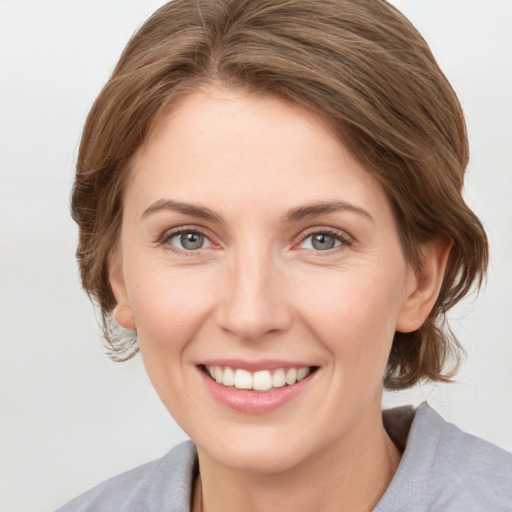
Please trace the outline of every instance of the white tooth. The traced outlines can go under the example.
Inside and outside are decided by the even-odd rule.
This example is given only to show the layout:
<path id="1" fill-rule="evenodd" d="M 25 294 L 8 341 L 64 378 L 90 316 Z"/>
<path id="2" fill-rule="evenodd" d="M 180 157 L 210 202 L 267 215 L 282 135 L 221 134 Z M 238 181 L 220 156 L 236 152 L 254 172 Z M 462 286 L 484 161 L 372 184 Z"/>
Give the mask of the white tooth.
<path id="1" fill-rule="evenodd" d="M 252 389 L 252 375 L 249 371 L 241 369 L 237 369 L 234 376 L 234 386 L 238 389 Z"/>
<path id="2" fill-rule="evenodd" d="M 272 388 L 272 378 L 269 370 L 264 370 L 260 371 L 254 373 L 253 380 L 253 384 L 252 386 L 254 390 L 263 391 L 268 390 Z"/>
<path id="3" fill-rule="evenodd" d="M 225 386 L 233 386 L 234 384 L 234 371 L 229 367 L 225 367 L 224 372 L 222 384 Z"/>
<path id="4" fill-rule="evenodd" d="M 214 380 L 215 377 L 215 371 L 214 366 L 207 366 L 207 369 L 210 375 Z"/>
<path id="5" fill-rule="evenodd" d="M 223 379 L 223 372 L 221 367 L 217 366 L 215 366 L 214 369 L 214 377 L 217 383 L 222 383 Z"/>
<path id="6" fill-rule="evenodd" d="M 272 380 L 272 387 L 277 388 L 282 387 L 286 384 L 286 380 L 285 373 L 283 369 L 278 369 L 273 373 Z"/>
<path id="7" fill-rule="evenodd" d="M 308 367 L 303 367 L 299 369 L 297 373 L 297 381 L 299 381 L 305 378 L 310 372 L 310 368 Z"/>
<path id="8" fill-rule="evenodd" d="M 289 385 L 295 384 L 297 379 L 297 370 L 294 368 L 290 368 L 286 373 L 286 383 Z"/>

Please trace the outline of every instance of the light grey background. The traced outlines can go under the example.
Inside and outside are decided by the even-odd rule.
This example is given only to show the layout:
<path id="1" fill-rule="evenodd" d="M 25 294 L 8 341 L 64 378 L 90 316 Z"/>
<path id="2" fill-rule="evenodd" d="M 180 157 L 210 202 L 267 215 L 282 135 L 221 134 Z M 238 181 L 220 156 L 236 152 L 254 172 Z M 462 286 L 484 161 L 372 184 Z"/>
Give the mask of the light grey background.
<path id="1" fill-rule="evenodd" d="M 74 254 L 77 233 L 67 211 L 81 127 L 89 107 L 105 81 L 129 36 L 162 1 L 138 0 L 111 1 L 99 0 L 0 0 L 0 274 L 0 421 L 0 511 L 5 512 L 49 511 L 105 478 L 159 456 L 185 437 L 166 412 L 148 382 L 139 359 L 123 364 L 111 363 L 103 354 L 94 312 L 80 288 Z M 466 190 L 467 201 L 482 219 L 490 236 L 492 257 L 487 287 L 478 299 L 467 301 L 453 313 L 455 329 L 467 350 L 468 360 L 454 385 L 425 386 L 406 393 L 385 395 L 384 405 L 428 400 L 447 418 L 467 430 L 512 451 L 512 171 L 512 2 L 508 0 L 395 0 L 395 4 L 404 11 L 422 32 L 460 97 L 466 112 L 472 151 Z"/>

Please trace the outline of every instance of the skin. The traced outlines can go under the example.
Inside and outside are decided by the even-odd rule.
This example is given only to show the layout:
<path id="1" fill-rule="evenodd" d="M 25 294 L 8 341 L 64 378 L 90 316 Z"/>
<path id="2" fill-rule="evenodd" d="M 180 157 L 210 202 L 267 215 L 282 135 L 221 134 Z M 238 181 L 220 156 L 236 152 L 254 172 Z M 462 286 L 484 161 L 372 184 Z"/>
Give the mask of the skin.
<path id="1" fill-rule="evenodd" d="M 197 445 L 200 470 L 193 507 L 210 512 L 232 510 L 261 511 L 310 511 L 371 510 L 385 490 L 399 463 L 400 455 L 384 429 L 381 414 L 383 377 L 395 330 L 408 332 L 419 328 L 433 306 L 440 287 L 450 245 L 439 240 L 423 247 L 424 269 L 416 274 L 405 261 L 389 201 L 380 184 L 352 158 L 317 115 L 281 99 L 228 90 L 216 85 L 188 96 L 161 120 L 133 162 L 132 175 L 125 192 L 122 228 L 117 251 L 111 259 L 111 283 L 118 303 L 114 315 L 120 326 L 137 330 L 142 356 L 152 383 L 171 414 Z M 206 390 L 198 363 L 217 358 L 229 358 L 247 361 L 284 360 L 318 367 L 303 392 L 286 404 L 267 414 L 247 414 L 222 406 Z M 203 247 L 186 251 L 176 230 L 181 228 L 205 233 Z M 312 234 L 324 233 L 341 238 L 327 251 L 312 245 Z M 214 214 L 207 217 L 162 206 L 166 200 L 194 206 Z M 342 208 L 298 216 L 301 207 L 342 201 Z"/>

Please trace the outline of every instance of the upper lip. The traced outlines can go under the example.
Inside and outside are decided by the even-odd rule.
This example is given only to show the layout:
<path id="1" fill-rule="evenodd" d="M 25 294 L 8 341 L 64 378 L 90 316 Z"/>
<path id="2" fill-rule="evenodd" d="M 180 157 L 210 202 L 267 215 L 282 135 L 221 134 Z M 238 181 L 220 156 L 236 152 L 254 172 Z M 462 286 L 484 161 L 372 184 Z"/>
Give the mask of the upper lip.
<path id="1" fill-rule="evenodd" d="M 285 360 L 270 359 L 266 360 L 250 361 L 239 359 L 210 359 L 201 362 L 199 365 L 206 366 L 212 366 L 229 367 L 235 369 L 243 369 L 252 372 L 263 370 L 270 370 L 282 368 L 284 369 L 291 368 L 298 368 L 315 366 L 307 363 Z"/>

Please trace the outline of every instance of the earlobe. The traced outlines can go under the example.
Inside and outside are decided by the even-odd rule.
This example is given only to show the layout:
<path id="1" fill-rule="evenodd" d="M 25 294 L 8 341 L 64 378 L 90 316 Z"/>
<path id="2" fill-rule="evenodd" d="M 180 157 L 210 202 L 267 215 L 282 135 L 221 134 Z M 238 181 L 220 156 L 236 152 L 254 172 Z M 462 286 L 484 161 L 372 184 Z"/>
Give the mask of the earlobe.
<path id="1" fill-rule="evenodd" d="M 396 330 L 405 333 L 414 331 L 420 328 L 431 312 L 440 292 L 450 252 L 453 242 L 447 237 L 441 236 L 422 246 L 422 259 L 421 268 L 417 271 L 410 269 L 405 297 L 398 315 L 396 325 Z"/>
<path id="2" fill-rule="evenodd" d="M 120 258 L 117 254 L 113 254 L 109 259 L 109 281 L 117 304 L 112 313 L 113 317 L 118 324 L 125 329 L 132 330 L 136 329 L 134 318 L 129 302 Z"/>

